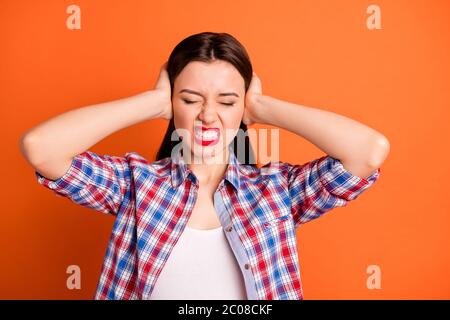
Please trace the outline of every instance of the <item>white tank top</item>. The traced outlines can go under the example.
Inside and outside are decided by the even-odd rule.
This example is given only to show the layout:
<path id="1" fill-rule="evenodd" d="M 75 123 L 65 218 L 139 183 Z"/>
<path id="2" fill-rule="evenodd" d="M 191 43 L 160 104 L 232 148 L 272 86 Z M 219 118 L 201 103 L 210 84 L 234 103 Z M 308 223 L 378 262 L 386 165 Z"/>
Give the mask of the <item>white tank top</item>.
<path id="1" fill-rule="evenodd" d="M 162 299 L 167 300 L 182 300 L 186 299 L 213 300 L 221 299 L 226 300 L 247 300 L 244 280 L 240 268 L 226 237 L 222 227 L 207 230 L 195 229 L 187 226 L 172 250 L 155 284 L 150 300 Z"/>

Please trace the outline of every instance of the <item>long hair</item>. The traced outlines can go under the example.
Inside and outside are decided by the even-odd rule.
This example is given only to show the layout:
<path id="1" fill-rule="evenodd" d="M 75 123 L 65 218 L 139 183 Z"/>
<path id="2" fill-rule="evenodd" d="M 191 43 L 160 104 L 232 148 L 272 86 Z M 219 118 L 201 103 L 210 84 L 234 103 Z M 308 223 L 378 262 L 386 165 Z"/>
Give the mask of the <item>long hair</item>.
<path id="1" fill-rule="evenodd" d="M 227 33 L 204 32 L 189 36 L 183 40 L 175 47 L 171 53 L 167 63 L 167 70 L 171 87 L 171 98 L 173 95 L 173 90 L 175 79 L 189 62 L 195 61 L 210 62 L 216 60 L 223 60 L 228 62 L 233 65 L 242 76 L 245 83 L 245 93 L 248 89 L 253 75 L 253 68 L 248 53 L 241 43 L 231 35 Z M 156 156 L 157 161 L 170 156 L 173 148 L 178 142 L 171 139 L 172 134 L 175 130 L 174 117 L 169 122 L 168 127 Z M 246 134 L 245 139 L 245 159 L 240 161 L 241 163 L 256 166 L 254 159 L 254 153 L 248 136 Z M 234 155 L 238 156 L 238 141 L 236 136 L 232 142 Z M 240 127 L 245 134 L 247 131 L 247 127 L 241 120 Z"/>

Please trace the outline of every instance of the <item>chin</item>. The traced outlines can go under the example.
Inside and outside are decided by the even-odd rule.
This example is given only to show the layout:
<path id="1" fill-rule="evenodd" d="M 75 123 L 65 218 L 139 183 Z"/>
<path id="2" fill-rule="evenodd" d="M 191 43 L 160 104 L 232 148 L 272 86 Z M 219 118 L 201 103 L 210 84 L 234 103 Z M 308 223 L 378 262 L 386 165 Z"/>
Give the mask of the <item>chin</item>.
<path id="1" fill-rule="evenodd" d="M 191 156 L 194 157 L 191 162 L 194 162 L 194 158 L 197 159 L 201 159 L 207 163 L 225 163 L 226 158 L 223 161 L 221 157 L 218 158 L 216 157 L 224 154 L 228 145 L 224 146 L 222 141 L 219 141 L 216 145 L 212 146 L 200 146 L 194 142 L 187 148 L 191 151 Z M 192 144 L 195 147 L 192 150 Z"/>

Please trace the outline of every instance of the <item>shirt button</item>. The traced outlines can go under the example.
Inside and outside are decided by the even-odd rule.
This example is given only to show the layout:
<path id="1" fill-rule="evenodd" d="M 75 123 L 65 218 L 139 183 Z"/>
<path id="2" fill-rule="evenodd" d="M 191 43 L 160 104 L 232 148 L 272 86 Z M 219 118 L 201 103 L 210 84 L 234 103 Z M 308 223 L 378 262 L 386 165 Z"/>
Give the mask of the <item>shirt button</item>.
<path id="1" fill-rule="evenodd" d="M 244 266 L 245 269 L 249 269 L 250 268 L 250 264 L 248 263 L 247 262 Z"/>
<path id="2" fill-rule="evenodd" d="M 232 226 L 228 226 L 226 229 L 227 232 L 231 232 L 232 230 Z"/>

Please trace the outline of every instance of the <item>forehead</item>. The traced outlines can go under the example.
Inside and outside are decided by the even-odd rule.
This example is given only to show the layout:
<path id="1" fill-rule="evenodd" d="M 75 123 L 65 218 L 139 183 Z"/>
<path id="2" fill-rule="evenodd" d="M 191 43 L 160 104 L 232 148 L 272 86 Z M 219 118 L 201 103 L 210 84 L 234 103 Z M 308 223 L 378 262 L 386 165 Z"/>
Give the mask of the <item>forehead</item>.
<path id="1" fill-rule="evenodd" d="M 209 62 L 193 61 L 187 64 L 175 80 L 174 86 L 180 89 L 188 88 L 193 90 L 197 90 L 203 92 L 208 92 L 223 91 L 229 89 L 242 92 L 245 91 L 245 83 L 243 78 L 234 66 L 228 62 L 221 60 L 215 60 L 217 61 Z"/>

